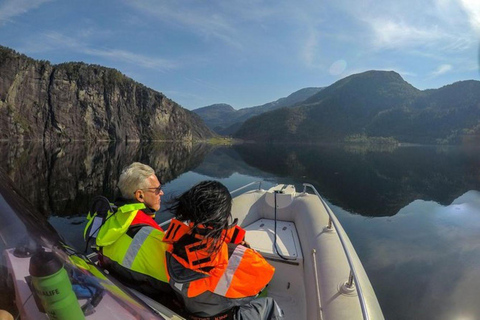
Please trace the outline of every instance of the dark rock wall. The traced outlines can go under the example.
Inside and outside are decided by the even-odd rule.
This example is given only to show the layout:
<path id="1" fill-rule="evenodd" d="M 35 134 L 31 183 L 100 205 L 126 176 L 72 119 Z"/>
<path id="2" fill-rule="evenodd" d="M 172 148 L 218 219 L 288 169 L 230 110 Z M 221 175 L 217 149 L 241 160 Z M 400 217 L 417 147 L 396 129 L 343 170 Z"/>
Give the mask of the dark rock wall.
<path id="1" fill-rule="evenodd" d="M 214 135 L 197 115 L 183 108 L 163 95 L 136 82 L 113 69 L 81 63 L 69 63 L 58 65 L 52 65 L 46 61 L 37 61 L 0 46 L 0 139 L 19 139 L 53 141 L 66 140 L 192 140 L 209 138 Z"/>

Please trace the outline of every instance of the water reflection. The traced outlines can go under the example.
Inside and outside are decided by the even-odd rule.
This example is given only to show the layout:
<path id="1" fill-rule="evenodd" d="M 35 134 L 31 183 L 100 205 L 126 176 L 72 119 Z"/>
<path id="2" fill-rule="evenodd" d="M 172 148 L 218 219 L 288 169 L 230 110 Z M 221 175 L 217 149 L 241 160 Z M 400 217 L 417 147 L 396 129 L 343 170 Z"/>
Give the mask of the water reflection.
<path id="1" fill-rule="evenodd" d="M 51 146 L 40 143 L 0 143 L 0 163 L 2 167 L 30 202 L 46 215 L 69 216 L 87 212 L 90 201 L 95 195 L 102 194 L 113 200 L 118 178 L 123 167 L 134 161 L 138 161 L 150 164 L 156 171 L 163 183 L 171 181 L 179 175 L 192 169 L 199 165 L 210 151 L 212 147 L 204 144 L 178 143 L 158 143 L 154 144 L 126 143 L 113 144 L 109 143 L 69 143 Z"/>
<path id="2" fill-rule="evenodd" d="M 0 144 L 0 163 L 26 197 L 46 214 L 53 214 L 50 220 L 65 238 L 77 248 L 83 248 L 82 232 L 89 201 L 95 195 L 102 194 L 112 199 L 115 186 L 122 168 L 133 161 L 141 161 L 154 167 L 166 186 L 166 199 L 171 194 L 179 194 L 201 180 L 218 179 L 231 190 L 252 181 L 264 179 L 266 188 L 277 182 L 299 184 L 303 182 L 312 183 L 331 204 L 363 262 L 387 319 L 475 319 L 480 313 L 480 305 L 477 301 L 480 284 L 480 245 L 478 239 L 480 232 L 480 192 L 471 190 L 480 190 L 480 148 L 422 147 L 380 148 L 278 145 L 236 145 L 232 147 L 214 147 L 206 145 L 178 144 L 117 144 L 73 144 L 51 147 L 40 144 L 5 144 Z"/>
<path id="3" fill-rule="evenodd" d="M 220 179 L 227 178 L 235 174 L 242 174 L 260 178 L 263 179 L 267 179 L 275 177 L 274 173 L 269 173 L 248 164 L 244 161 L 241 155 L 237 152 L 237 148 L 218 148 L 211 151 L 200 165 L 193 170 L 196 172 L 213 178 Z"/>
<path id="4" fill-rule="evenodd" d="M 400 148 L 384 147 L 375 149 L 359 147 L 333 147 L 302 145 L 275 145 L 247 144 L 230 147 L 215 147 L 203 144 L 159 143 L 145 144 L 133 143 L 110 144 L 106 143 L 88 144 L 82 143 L 48 146 L 38 143 L 22 144 L 1 144 L 0 163 L 31 202 L 45 214 L 65 216 L 74 215 L 87 210 L 90 199 L 99 193 L 113 199 L 118 177 L 122 168 L 133 161 L 146 162 L 154 168 L 164 184 L 191 170 L 208 178 L 224 179 L 236 174 L 283 182 L 299 184 L 305 182 L 314 184 L 323 196 L 335 204 L 351 212 L 367 216 L 393 216 L 402 208 L 416 199 L 433 200 L 442 204 L 447 204 L 467 190 L 480 190 L 480 149 L 443 148 L 433 147 L 404 147 Z"/>
<path id="5" fill-rule="evenodd" d="M 414 147 L 389 148 L 380 150 L 364 149 L 357 147 L 337 147 L 290 145 L 261 145 L 239 145 L 234 148 L 248 165 L 281 177 L 293 177 L 299 182 L 308 182 L 314 184 L 322 195 L 332 202 L 349 211 L 366 216 L 379 216 L 394 215 L 402 208 L 415 199 L 433 200 L 446 205 L 467 190 L 480 188 L 480 152 L 479 148 L 465 149 L 458 148 Z"/>
<path id="6" fill-rule="evenodd" d="M 476 319 L 480 313 L 480 306 L 477 300 L 480 283 L 480 270 L 477 265 L 480 260 L 480 244 L 477 239 L 480 232 L 480 191 L 469 191 L 456 199 L 447 207 L 432 201 L 416 200 L 406 206 L 394 217 L 386 217 L 372 220 L 349 214 L 337 207 L 333 209 L 341 217 L 342 223 L 362 260 L 371 280 L 387 319 Z"/>

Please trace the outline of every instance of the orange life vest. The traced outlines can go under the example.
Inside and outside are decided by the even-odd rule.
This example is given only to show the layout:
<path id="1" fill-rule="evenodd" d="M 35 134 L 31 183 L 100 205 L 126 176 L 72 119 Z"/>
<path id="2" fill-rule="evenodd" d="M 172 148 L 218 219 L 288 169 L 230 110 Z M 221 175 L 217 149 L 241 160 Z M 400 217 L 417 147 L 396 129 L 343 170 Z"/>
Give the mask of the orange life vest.
<path id="1" fill-rule="evenodd" d="M 188 282 L 188 289 L 186 293 L 186 298 L 196 297 L 207 291 L 231 299 L 236 299 L 256 296 L 269 282 L 272 278 L 275 270 L 259 253 L 254 250 L 241 245 L 236 245 L 230 255 L 228 243 L 237 242 L 234 238 L 238 231 L 234 228 L 224 231 L 222 238 L 224 239 L 216 253 L 210 253 L 208 249 L 211 244 L 212 240 L 205 240 L 204 236 L 192 230 L 194 224 L 187 225 L 173 218 L 169 228 L 166 232 L 163 241 L 169 243 L 167 250 L 173 257 L 178 262 L 185 268 L 205 275 L 203 277 Z"/>

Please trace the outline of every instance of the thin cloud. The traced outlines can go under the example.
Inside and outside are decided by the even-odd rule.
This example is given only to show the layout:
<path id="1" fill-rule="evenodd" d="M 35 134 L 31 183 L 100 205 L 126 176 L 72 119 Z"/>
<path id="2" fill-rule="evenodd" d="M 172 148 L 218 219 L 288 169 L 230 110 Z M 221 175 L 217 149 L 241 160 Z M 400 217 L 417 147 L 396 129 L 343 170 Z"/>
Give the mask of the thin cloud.
<path id="1" fill-rule="evenodd" d="M 115 49 L 100 49 L 84 48 L 83 53 L 94 56 L 106 58 L 110 60 L 114 60 L 131 64 L 143 67 L 149 69 L 160 71 L 164 71 L 177 68 L 178 64 L 169 60 L 160 58 L 154 58 L 139 54 L 133 53 L 128 51 Z"/>
<path id="2" fill-rule="evenodd" d="M 159 71 L 166 71 L 180 67 L 178 62 L 166 59 L 147 56 L 124 50 L 103 48 L 94 48 L 81 38 L 67 36 L 58 32 L 49 32 L 36 37 L 36 41 L 30 41 L 28 47 L 22 50 L 26 52 L 44 52 L 58 50 L 70 50 L 79 53 L 97 57 L 105 58 L 112 61 L 122 62 L 152 70 Z"/>
<path id="3" fill-rule="evenodd" d="M 234 49 L 245 51 L 257 50 L 277 41 L 284 43 L 284 41 L 292 41 L 286 33 L 282 39 L 270 38 L 266 39 L 261 35 L 270 34 L 274 35 L 281 27 L 291 33 L 291 28 L 297 28 L 308 29 L 311 24 L 318 23 L 318 16 L 316 12 L 321 8 L 318 4 L 306 1 L 293 4 L 285 0 L 276 1 L 274 6 L 265 2 L 256 0 L 229 1 L 217 0 L 210 0 L 207 4 L 193 0 L 187 0 L 180 2 L 170 2 L 151 0 L 141 0 L 137 1 L 124 1 L 124 4 L 130 6 L 142 15 L 152 18 L 168 25 L 173 28 L 195 36 L 205 42 L 219 42 L 225 44 Z"/>
<path id="4" fill-rule="evenodd" d="M 255 58 L 261 55 L 271 55 L 274 51 L 278 57 L 288 51 L 292 57 L 295 53 L 303 64 L 311 68 L 319 68 L 322 63 L 318 35 L 325 34 L 318 29 L 322 22 L 321 13 L 325 8 L 314 1 L 301 1 L 294 4 L 288 1 L 280 0 L 273 6 L 261 1 L 255 0 L 230 1 L 212 0 L 207 5 L 194 1 L 172 2 L 145 0 L 137 1 L 123 1 L 125 5 L 132 7 L 136 12 L 155 23 L 161 22 L 170 28 L 209 45 L 224 45 L 234 50 L 225 52 L 235 54 L 240 52 L 244 59 Z M 291 58 L 287 59 L 293 62 Z"/>
<path id="5" fill-rule="evenodd" d="M 322 70 L 333 61 L 340 58 L 337 51 L 337 57 L 326 51 L 322 52 L 324 47 L 331 47 L 338 48 L 342 46 L 341 36 L 350 38 L 348 43 L 357 45 L 356 54 L 346 52 L 343 58 L 348 61 L 350 66 L 355 66 L 359 58 L 377 55 L 379 60 L 393 50 L 407 56 L 429 56 L 436 60 L 444 61 L 454 54 L 472 49 L 476 44 L 472 31 L 467 21 L 465 12 L 457 2 L 466 0 L 429 0 L 422 2 L 407 0 L 400 2 L 395 0 L 377 1 L 368 1 L 338 0 L 328 8 L 328 12 L 334 11 L 337 21 L 331 21 L 326 17 L 322 16 L 316 21 L 308 19 L 308 13 L 303 15 L 307 17 L 304 43 L 301 47 L 301 56 L 306 66 L 314 68 L 318 68 L 323 64 Z M 330 37 L 326 36 L 331 33 L 339 35 Z M 322 17 L 326 20 L 320 21 Z"/>
<path id="6" fill-rule="evenodd" d="M 238 40 L 236 28 L 232 24 L 230 19 L 221 12 L 216 12 L 211 5 L 199 7 L 193 3 L 189 3 L 192 5 L 184 5 L 180 8 L 178 3 L 176 2 L 171 5 L 167 2 L 150 1 L 145 0 L 143 1 L 124 2 L 137 10 L 152 16 L 165 22 L 182 26 L 189 31 L 199 34 L 206 39 L 214 38 L 218 39 L 227 44 L 238 49 L 242 48 L 242 44 Z"/>
<path id="7" fill-rule="evenodd" d="M 302 52 L 302 56 L 305 64 L 310 67 L 319 67 L 318 64 L 317 58 L 319 49 L 319 45 L 318 36 L 315 32 L 314 30 L 310 30 L 310 32 L 308 36 L 305 41 Z"/>
<path id="8" fill-rule="evenodd" d="M 476 32 L 480 32 L 480 2 L 477 0 L 460 0 L 460 3 L 465 11 L 468 17 L 469 22 L 472 27 Z"/>
<path id="9" fill-rule="evenodd" d="M 452 41 L 447 42 L 441 49 L 446 52 L 456 52 L 468 50 L 468 49 L 473 47 L 477 42 L 477 39 L 471 38 L 473 37 L 469 37 L 461 36 L 463 37 L 459 37 L 456 39 L 452 39 Z"/>
<path id="10" fill-rule="evenodd" d="M 349 0 L 341 0 L 341 9 L 349 14 L 351 18 L 362 22 L 370 32 L 371 43 L 376 50 L 395 49 L 403 50 L 418 48 L 432 50 L 436 50 L 440 53 L 444 50 L 449 52 L 470 49 L 474 43 L 472 39 L 473 33 L 471 26 L 480 26 L 480 3 L 476 0 L 433 0 L 421 1 L 407 0 L 399 2 L 391 0 L 371 2 L 370 5 Z"/>
<path id="11" fill-rule="evenodd" d="M 406 48 L 420 46 L 428 46 L 428 44 L 434 43 L 445 37 L 444 34 L 437 27 L 427 28 L 420 28 L 409 24 L 403 21 L 397 22 L 390 20 L 376 19 L 371 22 L 374 34 L 374 43 L 377 48 L 385 48 L 389 49 L 394 48 Z"/>
<path id="12" fill-rule="evenodd" d="M 433 77 L 437 77 L 446 73 L 450 72 L 453 68 L 453 66 L 449 64 L 442 64 L 444 65 L 440 65 L 434 72 L 432 72 L 431 76 Z"/>
<path id="13" fill-rule="evenodd" d="M 0 4 L 0 24 L 4 24 L 14 17 L 24 14 L 29 11 L 35 9 L 39 7 L 43 4 L 53 0 L 8 0 Z"/>
<path id="14" fill-rule="evenodd" d="M 309 68 L 322 70 L 328 67 L 331 63 L 331 57 L 324 52 L 325 44 L 330 41 L 344 41 L 345 36 L 337 33 L 331 34 L 324 26 L 325 22 L 320 11 L 321 6 L 312 6 L 304 3 L 304 7 L 297 6 L 287 9 L 290 14 L 287 19 L 290 19 L 290 24 L 296 28 L 296 32 L 289 41 L 291 46 L 299 48 L 298 54 L 300 60 L 305 66 Z"/>

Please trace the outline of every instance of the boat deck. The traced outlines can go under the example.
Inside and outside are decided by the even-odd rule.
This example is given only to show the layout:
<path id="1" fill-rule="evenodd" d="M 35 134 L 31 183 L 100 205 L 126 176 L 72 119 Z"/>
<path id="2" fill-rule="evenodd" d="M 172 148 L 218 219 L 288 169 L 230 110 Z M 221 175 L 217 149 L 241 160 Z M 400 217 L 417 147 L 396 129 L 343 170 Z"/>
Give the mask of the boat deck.
<path id="1" fill-rule="evenodd" d="M 246 240 L 250 245 L 254 249 L 261 253 L 275 268 L 275 273 L 273 278 L 267 288 L 268 292 L 268 296 L 273 297 L 284 312 L 286 319 L 305 319 L 306 300 L 305 297 L 303 270 L 303 256 L 298 237 L 297 231 L 293 222 L 277 221 L 275 229 L 275 221 L 270 219 L 260 219 L 245 228 L 246 232 Z"/>

